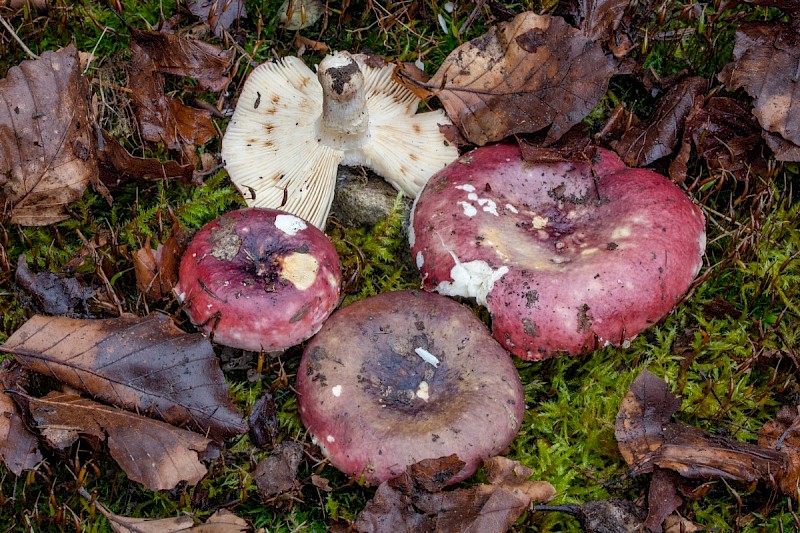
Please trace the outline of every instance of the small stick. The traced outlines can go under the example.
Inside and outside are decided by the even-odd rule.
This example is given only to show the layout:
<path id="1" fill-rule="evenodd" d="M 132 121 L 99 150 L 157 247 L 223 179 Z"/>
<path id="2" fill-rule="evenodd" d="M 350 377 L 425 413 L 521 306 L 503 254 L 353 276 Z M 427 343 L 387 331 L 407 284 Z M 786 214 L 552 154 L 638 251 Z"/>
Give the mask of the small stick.
<path id="1" fill-rule="evenodd" d="M 17 34 L 11 25 L 0 15 L 0 22 L 11 35 L 15 39 L 25 52 L 31 59 L 39 59 L 39 56 L 29 49 Z"/>

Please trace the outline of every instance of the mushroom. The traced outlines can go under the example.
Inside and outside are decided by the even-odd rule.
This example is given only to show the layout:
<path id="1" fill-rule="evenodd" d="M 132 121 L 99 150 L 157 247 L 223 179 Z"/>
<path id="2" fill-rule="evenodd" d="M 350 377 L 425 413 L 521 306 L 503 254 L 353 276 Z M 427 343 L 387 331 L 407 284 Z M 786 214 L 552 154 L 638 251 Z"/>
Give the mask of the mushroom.
<path id="1" fill-rule="evenodd" d="M 518 146 L 506 144 L 475 149 L 430 179 L 416 201 L 410 233 L 412 252 L 423 279 L 423 287 L 446 295 L 472 297 L 491 311 L 493 335 L 505 348 L 523 359 L 538 360 L 561 354 L 579 354 L 607 344 L 621 345 L 667 314 L 685 294 L 702 265 L 705 242 L 705 222 L 702 212 L 673 182 L 649 170 L 627 168 L 614 153 L 598 148 L 592 160 L 556 163 L 529 163 L 522 160 Z"/>
<path id="2" fill-rule="evenodd" d="M 203 227 L 193 238 L 182 259 L 179 271 L 179 281 L 174 291 L 192 322 L 204 332 L 212 335 L 215 342 L 228 346 L 253 351 L 279 351 L 298 344 L 316 333 L 337 304 L 341 279 L 339 258 L 330 240 L 319 230 L 294 215 L 271 209 L 248 208 L 230 212 Z"/>
<path id="3" fill-rule="evenodd" d="M 457 454 L 466 465 L 449 483 L 454 483 L 469 477 L 486 457 L 497 455 L 511 442 L 519 429 L 525 409 L 523 388 L 510 356 L 490 335 L 483 323 L 467 308 L 448 298 L 420 291 L 401 291 L 386 293 L 356 302 L 334 313 L 306 347 L 300 363 L 296 385 L 301 418 L 313 439 L 337 469 L 374 485 L 401 474 L 407 466 L 422 460 Z"/>
<path id="4" fill-rule="evenodd" d="M 252 72 L 245 84 L 222 143 L 222 156 L 231 179 L 243 194 L 248 205 L 281 209 L 294 214 L 323 229 L 333 198 L 338 165 L 364 165 L 378 173 L 398 190 L 413 198 L 431 175 L 459 157 L 456 147 L 447 141 L 438 126 L 451 123 L 441 110 L 415 114 L 420 102 L 418 97 L 392 79 L 393 66 L 372 67 L 375 59 L 339 51 L 323 59 L 316 75 L 298 58 L 288 57 L 261 65 Z"/>

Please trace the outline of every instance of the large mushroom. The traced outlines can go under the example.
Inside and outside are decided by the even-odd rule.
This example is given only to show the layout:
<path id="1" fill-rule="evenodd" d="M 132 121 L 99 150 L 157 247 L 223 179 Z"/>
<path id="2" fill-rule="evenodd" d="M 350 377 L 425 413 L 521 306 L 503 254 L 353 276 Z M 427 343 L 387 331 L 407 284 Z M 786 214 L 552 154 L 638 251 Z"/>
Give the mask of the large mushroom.
<path id="1" fill-rule="evenodd" d="M 454 483 L 471 475 L 484 458 L 498 454 L 511 442 L 519 428 L 524 412 L 524 392 L 510 356 L 490 335 L 483 323 L 466 308 L 449 298 L 420 291 L 402 291 L 383 294 L 354 303 L 333 314 L 320 331 L 307 345 L 300 363 L 296 385 L 301 417 L 313 439 L 335 467 L 370 484 L 376 484 L 401 474 L 407 466 L 422 460 L 457 454 L 467 465 L 449 482 Z"/>
<path id="2" fill-rule="evenodd" d="M 393 65 L 373 67 L 366 56 L 338 52 L 324 58 L 315 74 L 298 58 L 288 57 L 261 65 L 251 73 L 241 93 L 232 119 L 223 138 L 222 156 L 232 181 L 242 192 L 248 205 L 283 209 L 323 229 L 333 198 L 338 165 L 362 165 L 370 168 L 383 177 L 398 190 L 413 198 L 431 175 L 458 157 L 457 149 L 445 139 L 438 126 L 451 123 L 441 110 L 415 114 L 421 99 L 392 79 Z"/>
<path id="3" fill-rule="evenodd" d="M 491 311 L 493 335 L 508 350 L 524 359 L 537 360 L 557 355 L 582 353 L 610 343 L 619 346 L 667 314 L 686 292 L 701 267 L 705 244 L 705 222 L 701 211 L 674 183 L 650 170 L 627 168 L 614 153 L 599 148 L 591 160 L 557 163 L 528 163 L 522 159 L 518 146 L 505 144 L 480 148 L 470 152 L 431 179 L 416 201 L 410 235 L 413 255 L 422 275 L 424 288 L 448 295 L 472 297 Z"/>
<path id="4" fill-rule="evenodd" d="M 248 208 L 230 212 L 203 227 L 194 237 L 181 260 L 178 283 L 174 290 L 193 323 L 219 343 L 227 346 L 253 351 L 280 351 L 300 343 L 315 334 L 338 303 L 341 276 L 339 258 L 330 240 L 319 230 L 294 215 L 271 209 Z"/>

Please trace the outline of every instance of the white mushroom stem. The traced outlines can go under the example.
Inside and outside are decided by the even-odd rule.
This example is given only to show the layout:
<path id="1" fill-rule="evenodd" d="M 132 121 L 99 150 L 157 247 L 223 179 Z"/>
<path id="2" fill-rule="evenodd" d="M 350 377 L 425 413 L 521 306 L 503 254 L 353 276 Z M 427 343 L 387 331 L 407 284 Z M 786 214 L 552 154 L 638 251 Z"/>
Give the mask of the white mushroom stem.
<path id="1" fill-rule="evenodd" d="M 369 118 L 364 87 L 364 76 L 354 58 L 345 52 L 327 56 L 319 65 L 317 75 L 323 90 L 323 112 L 318 123 L 319 142 L 344 150 L 352 149 L 354 143 L 359 144 L 367 135 L 369 124 Z"/>

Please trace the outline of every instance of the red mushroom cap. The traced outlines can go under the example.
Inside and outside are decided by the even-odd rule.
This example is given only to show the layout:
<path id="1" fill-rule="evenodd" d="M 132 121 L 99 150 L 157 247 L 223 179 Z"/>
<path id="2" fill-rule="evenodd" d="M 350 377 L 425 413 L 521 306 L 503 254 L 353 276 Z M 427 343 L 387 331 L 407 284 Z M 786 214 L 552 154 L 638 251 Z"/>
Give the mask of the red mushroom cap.
<path id="1" fill-rule="evenodd" d="M 685 293 L 701 267 L 705 244 L 705 221 L 701 211 L 674 183 L 650 170 L 627 168 L 614 153 L 598 148 L 592 161 L 553 163 L 529 163 L 521 159 L 519 147 L 505 144 L 477 148 L 432 177 L 416 201 L 410 235 L 413 253 L 422 275 L 424 288 L 445 294 L 474 297 L 492 313 L 494 337 L 521 359 L 537 360 L 561 354 L 580 354 L 608 343 L 620 345 L 666 315 Z"/>
<path id="2" fill-rule="evenodd" d="M 508 353 L 491 337 L 487 328 L 469 309 L 448 298 L 420 291 L 401 291 L 383 294 L 354 303 L 334 313 L 305 349 L 298 372 L 296 386 L 301 417 L 310 434 L 334 466 L 350 475 L 362 477 L 367 483 L 376 484 L 401 474 L 407 466 L 423 460 L 456 454 L 467 465 L 448 483 L 454 483 L 471 476 L 484 458 L 496 455 L 513 440 L 524 416 L 524 394 L 519 377 Z"/>
<path id="3" fill-rule="evenodd" d="M 298 344 L 315 334 L 337 304 L 341 279 L 339 258 L 331 242 L 321 231 L 296 216 L 273 209 L 248 208 L 230 212 L 203 227 L 193 238 L 181 262 L 178 285 L 174 289 L 193 323 L 206 333 L 212 333 L 215 341 L 226 346 L 255 351 L 278 351 Z"/>

